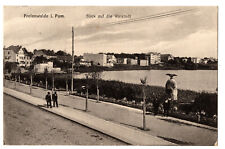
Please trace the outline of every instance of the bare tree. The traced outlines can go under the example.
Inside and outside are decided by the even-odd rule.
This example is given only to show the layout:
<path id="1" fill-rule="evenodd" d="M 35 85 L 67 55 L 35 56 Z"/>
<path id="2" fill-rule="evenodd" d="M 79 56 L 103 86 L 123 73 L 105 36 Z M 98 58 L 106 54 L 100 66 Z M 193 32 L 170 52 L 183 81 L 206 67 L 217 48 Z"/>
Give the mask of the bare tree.
<path id="1" fill-rule="evenodd" d="M 32 89 L 33 83 L 33 79 L 34 73 L 35 75 L 33 68 L 32 71 L 31 69 L 29 73 L 30 75 L 30 94 L 32 94 Z"/>
<path id="2" fill-rule="evenodd" d="M 48 87 L 48 80 L 47 79 L 48 75 L 48 71 L 47 66 L 44 70 L 45 82 L 45 88 L 47 91 Z"/>
<path id="3" fill-rule="evenodd" d="M 88 80 L 88 76 L 90 75 L 86 74 L 86 96 L 85 109 L 86 113 L 88 110 L 88 87 L 89 89 Z"/>
<path id="4" fill-rule="evenodd" d="M 100 72 L 95 71 L 91 73 L 91 77 L 95 80 L 96 86 L 97 102 L 99 102 L 99 81 L 101 78 L 101 72 Z"/>
<path id="5" fill-rule="evenodd" d="M 54 85 L 55 81 L 55 71 L 54 70 L 50 71 L 52 72 L 52 91 L 56 90 L 55 89 L 55 83 Z"/>
<path id="6" fill-rule="evenodd" d="M 146 112 L 146 98 L 145 87 L 147 83 L 147 78 L 145 75 L 145 77 L 140 79 L 142 85 L 143 99 L 143 130 L 146 130 L 146 122 L 145 118 Z"/>
<path id="7" fill-rule="evenodd" d="M 65 79 L 66 83 L 66 91 L 67 93 L 69 89 L 68 85 L 68 81 L 70 76 L 69 74 L 70 74 L 68 70 L 66 72 L 66 81 Z"/>
<path id="8" fill-rule="evenodd" d="M 19 85 L 21 81 L 20 82 L 21 78 L 20 79 L 21 75 L 21 69 L 20 66 L 17 70 L 18 77 L 19 81 Z"/>

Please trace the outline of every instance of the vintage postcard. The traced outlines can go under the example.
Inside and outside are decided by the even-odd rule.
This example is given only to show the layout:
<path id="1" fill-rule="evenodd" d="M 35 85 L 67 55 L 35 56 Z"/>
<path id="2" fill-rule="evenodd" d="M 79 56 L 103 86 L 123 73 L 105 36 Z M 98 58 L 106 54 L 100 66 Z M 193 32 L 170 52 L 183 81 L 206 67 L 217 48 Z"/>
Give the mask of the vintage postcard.
<path id="1" fill-rule="evenodd" d="M 4 6 L 3 23 L 3 84 L 3 126 L 4 130 L 3 139 L 3 145 L 99 145 L 122 146 L 130 145 L 151 146 L 212 146 L 217 145 L 218 135 L 218 27 L 218 7 L 214 6 L 73 6 Z"/>

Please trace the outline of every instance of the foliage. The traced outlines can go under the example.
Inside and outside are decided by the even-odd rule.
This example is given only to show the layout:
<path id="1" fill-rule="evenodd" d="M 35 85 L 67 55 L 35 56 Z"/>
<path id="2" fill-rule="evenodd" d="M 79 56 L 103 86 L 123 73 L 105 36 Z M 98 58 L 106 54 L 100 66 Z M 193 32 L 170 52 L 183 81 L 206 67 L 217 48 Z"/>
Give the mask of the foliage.
<path id="1" fill-rule="evenodd" d="M 33 61 L 34 66 L 36 64 L 44 63 L 48 62 L 47 58 L 42 55 L 43 56 L 39 56 L 35 57 L 35 58 Z"/>
<path id="2" fill-rule="evenodd" d="M 178 110 L 187 114 L 204 110 L 209 118 L 213 116 L 211 115 L 217 114 L 217 93 L 204 93 L 206 92 L 200 93 L 196 92 L 187 90 L 178 90 Z M 143 85 L 139 84 L 135 84 L 125 83 L 117 81 L 109 81 L 100 79 L 98 83 L 99 86 L 100 96 L 114 99 L 118 101 L 125 99 L 128 101 L 134 101 L 138 104 L 143 100 L 142 93 L 142 89 Z M 150 86 L 146 85 L 145 88 L 146 98 L 146 102 L 151 103 L 156 97 L 161 104 L 166 98 L 165 89 L 162 87 L 154 86 Z M 79 93 L 83 92 L 82 87 L 88 85 L 90 95 L 91 94 L 96 95 L 96 80 L 92 78 L 87 79 L 74 79 L 74 89 Z M 60 75 L 55 74 L 55 87 L 58 89 L 64 89 L 65 91 L 66 85 L 66 80 L 68 80 L 68 86 L 72 85 L 71 84 L 71 78 L 68 74 Z M 40 83 L 45 81 L 46 74 L 35 74 L 34 77 L 34 82 Z M 51 89 L 52 83 L 52 73 L 47 75 L 48 84 L 48 88 Z M 21 80 L 24 80 L 26 78 L 25 80 L 29 80 L 31 75 L 27 74 L 21 74 Z"/>
<path id="3" fill-rule="evenodd" d="M 193 105 L 194 111 L 202 111 L 202 110 L 206 112 L 207 115 L 211 117 L 212 116 L 215 114 L 217 115 L 217 108 L 218 102 L 217 93 L 211 93 L 211 94 L 209 93 L 203 92 L 201 93 L 196 97 Z"/>
<path id="4" fill-rule="evenodd" d="M 13 62 L 6 62 L 4 65 L 4 69 L 6 72 L 4 73 L 8 73 L 15 72 L 17 68 L 17 64 L 19 63 Z"/>

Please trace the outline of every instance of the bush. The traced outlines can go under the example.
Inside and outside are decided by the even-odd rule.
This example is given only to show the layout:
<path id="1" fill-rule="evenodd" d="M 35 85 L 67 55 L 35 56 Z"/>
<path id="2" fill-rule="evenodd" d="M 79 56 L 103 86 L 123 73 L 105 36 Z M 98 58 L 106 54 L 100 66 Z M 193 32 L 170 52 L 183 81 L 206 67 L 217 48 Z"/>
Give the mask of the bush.
<path id="1" fill-rule="evenodd" d="M 178 90 L 178 107 L 179 111 L 184 112 L 187 114 L 191 112 L 195 112 L 199 111 L 204 110 L 208 116 L 212 116 L 217 113 L 217 93 L 200 93 L 192 91 L 186 90 Z M 139 84 L 133 84 L 116 81 L 99 80 L 99 86 L 100 96 L 115 99 L 117 103 L 122 99 L 125 98 L 129 101 L 135 101 L 135 103 L 139 103 L 143 101 L 142 88 L 143 86 Z M 153 86 L 145 86 L 146 100 L 147 104 L 152 102 L 156 97 L 161 104 L 166 98 L 165 90 L 163 87 Z M 84 92 L 84 90 L 80 87 L 88 85 L 89 90 L 89 94 L 97 95 L 96 82 L 94 79 L 74 79 L 74 89 L 79 93 Z M 68 80 L 68 86 L 70 91 L 71 82 L 71 78 L 69 78 L 67 74 L 55 74 L 55 87 L 58 89 L 66 89 L 66 77 Z M 45 74 L 36 74 L 33 78 L 34 82 L 38 82 L 42 81 L 44 87 L 45 81 Z M 52 87 L 52 75 L 48 73 L 47 77 L 48 83 L 48 88 L 51 89 Z M 21 74 L 21 80 L 30 80 L 30 74 Z M 123 104 L 125 103 L 120 103 Z"/>
<path id="2" fill-rule="evenodd" d="M 205 111 L 206 115 L 210 117 L 212 117 L 215 113 L 217 116 L 217 103 L 218 105 L 217 93 L 209 93 L 203 92 L 199 94 L 196 98 L 193 104 L 193 109 L 195 112 L 200 111 Z"/>

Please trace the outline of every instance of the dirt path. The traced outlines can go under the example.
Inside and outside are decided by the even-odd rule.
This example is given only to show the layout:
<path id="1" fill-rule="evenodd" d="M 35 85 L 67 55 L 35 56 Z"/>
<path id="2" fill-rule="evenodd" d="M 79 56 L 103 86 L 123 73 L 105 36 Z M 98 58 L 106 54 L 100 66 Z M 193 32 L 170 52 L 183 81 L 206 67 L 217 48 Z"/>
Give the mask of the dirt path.
<path id="1" fill-rule="evenodd" d="M 4 144 L 9 145 L 127 145 L 120 141 L 90 129 L 83 126 L 60 117 L 42 110 L 23 102 L 16 99 L 10 96 L 4 94 Z"/>

